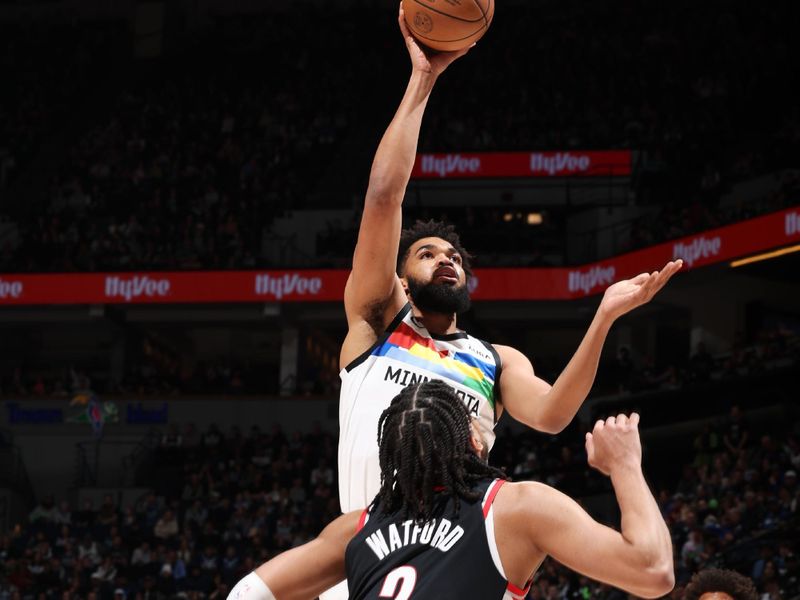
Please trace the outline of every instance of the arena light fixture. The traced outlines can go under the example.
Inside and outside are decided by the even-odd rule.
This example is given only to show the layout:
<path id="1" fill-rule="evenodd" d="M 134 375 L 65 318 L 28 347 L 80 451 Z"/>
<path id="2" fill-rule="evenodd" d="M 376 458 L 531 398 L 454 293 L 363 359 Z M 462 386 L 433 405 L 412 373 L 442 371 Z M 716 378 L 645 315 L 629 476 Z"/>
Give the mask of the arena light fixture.
<path id="1" fill-rule="evenodd" d="M 540 225 L 543 221 L 543 215 L 538 212 L 532 212 L 527 214 L 527 221 L 528 225 Z"/>
<path id="2" fill-rule="evenodd" d="M 775 258 L 800 251 L 800 245 L 794 245 L 769 252 L 763 253 L 740 259 L 731 262 L 730 267 L 734 268 L 758 262 Z"/>

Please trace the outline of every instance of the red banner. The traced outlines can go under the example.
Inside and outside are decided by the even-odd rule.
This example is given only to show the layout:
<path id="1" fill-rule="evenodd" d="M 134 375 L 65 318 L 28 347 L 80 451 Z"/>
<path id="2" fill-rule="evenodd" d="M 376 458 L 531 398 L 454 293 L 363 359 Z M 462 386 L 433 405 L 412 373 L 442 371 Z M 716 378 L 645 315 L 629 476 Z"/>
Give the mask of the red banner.
<path id="1" fill-rule="evenodd" d="M 439 154 L 418 154 L 412 173 L 412 178 L 419 179 L 509 178 L 576 177 L 603 176 L 611 177 L 631 175 L 631 152 L 627 150 L 608 151 L 521 152 L 505 153 L 461 153 Z"/>
<path id="2" fill-rule="evenodd" d="M 131 304 L 176 303 L 282 302 L 341 301 L 348 272 L 343 270 L 264 271 L 167 272 L 39 275 L 0 275 L 0 305 L 19 304 Z"/>
<path id="3" fill-rule="evenodd" d="M 166 272 L 36 275 L 0 274 L 0 305 L 208 303 L 342 301 L 348 270 L 283 270 L 268 271 Z M 800 207 L 793 208 L 578 267 L 560 268 L 478 269 L 470 283 L 473 300 L 563 300 L 584 297 L 602 292 L 613 282 L 660 268 L 672 258 L 682 258 L 689 269 L 721 262 L 793 243 L 800 243 Z"/>

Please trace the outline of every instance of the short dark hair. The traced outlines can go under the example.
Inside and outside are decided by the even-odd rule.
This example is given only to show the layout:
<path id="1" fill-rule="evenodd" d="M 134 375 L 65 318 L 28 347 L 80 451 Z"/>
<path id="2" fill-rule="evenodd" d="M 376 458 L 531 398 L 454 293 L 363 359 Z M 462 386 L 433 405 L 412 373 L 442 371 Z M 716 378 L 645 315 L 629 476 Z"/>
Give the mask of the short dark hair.
<path id="1" fill-rule="evenodd" d="M 463 402 L 449 385 L 437 379 L 405 387 L 381 415 L 378 428 L 378 440 L 381 475 L 381 487 L 376 499 L 383 514 L 399 512 L 403 518 L 423 522 L 431 520 L 436 503 L 436 488 L 444 495 L 452 497 L 457 515 L 461 499 L 474 503 L 481 498 L 480 492 L 474 488 L 474 483 L 487 478 L 507 478 L 503 472 L 490 466 L 479 458 L 471 443 L 470 416 Z"/>
<path id="2" fill-rule="evenodd" d="M 684 600 L 698 600 L 704 593 L 719 592 L 727 594 L 735 600 L 758 600 L 758 595 L 756 589 L 751 579 L 734 571 L 715 568 L 707 568 L 695 574 L 685 589 Z"/>
<path id="3" fill-rule="evenodd" d="M 468 277 L 472 276 L 471 263 L 472 255 L 462 246 L 459 236 L 455 231 L 454 225 L 435 220 L 423 221 L 417 220 L 413 225 L 401 231 L 397 260 L 396 273 L 402 277 L 405 271 L 404 267 L 412 245 L 417 241 L 424 238 L 433 237 L 441 238 L 451 244 L 461 256 L 463 268 Z"/>

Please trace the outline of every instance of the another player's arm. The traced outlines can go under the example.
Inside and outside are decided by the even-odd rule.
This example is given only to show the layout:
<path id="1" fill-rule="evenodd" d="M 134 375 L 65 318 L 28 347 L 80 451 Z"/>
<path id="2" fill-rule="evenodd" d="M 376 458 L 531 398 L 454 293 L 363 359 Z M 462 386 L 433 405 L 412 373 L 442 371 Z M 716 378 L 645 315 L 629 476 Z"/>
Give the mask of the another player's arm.
<path id="1" fill-rule="evenodd" d="M 594 382 L 603 346 L 612 324 L 621 316 L 650 300 L 682 266 L 682 260 L 668 262 L 662 271 L 641 274 L 632 279 L 618 282 L 608 288 L 588 330 L 575 353 L 556 381 L 551 385 L 535 375 L 531 362 L 520 352 L 507 346 L 495 346 L 503 363 L 500 391 L 503 407 L 516 419 L 538 430 L 556 434 L 569 424 L 588 395 Z"/>
<path id="2" fill-rule="evenodd" d="M 364 350 L 359 330 L 366 324 L 372 325 L 377 311 L 381 312 L 385 325 L 406 302 L 405 293 L 396 275 L 397 254 L 402 221 L 402 203 L 414 164 L 423 114 L 436 79 L 452 62 L 468 51 L 444 52 L 429 56 L 424 53 L 408 31 L 401 8 L 398 21 L 412 62 L 412 73 L 403 99 L 380 143 L 373 162 L 353 262 L 353 266 L 345 291 L 345 307 L 351 333 L 343 346 L 342 362 L 347 363 L 347 355 L 355 356 Z"/>
<path id="3" fill-rule="evenodd" d="M 572 569 L 592 578 L 615 586 L 642 597 L 657 597 L 667 594 L 674 585 L 673 551 L 669 531 L 641 470 L 641 449 L 638 436 L 638 414 L 629 419 L 623 415 L 598 422 L 593 434 L 587 434 L 587 449 L 591 465 L 610 477 L 621 511 L 621 532 L 597 523 L 571 498 L 544 484 L 529 482 L 507 486 L 513 495 L 505 499 L 515 507 L 509 524 L 513 531 L 525 531 L 537 550 L 545 553 Z"/>
<path id="4" fill-rule="evenodd" d="M 305 544 L 282 553 L 257 568 L 255 573 L 267 586 L 276 600 L 306 600 L 314 598 L 346 578 L 345 565 L 345 551 L 347 545 L 354 535 L 361 511 L 354 511 L 341 516 L 332 522 L 313 540 Z M 245 596 L 240 600 L 266 600 L 261 597 Z"/>

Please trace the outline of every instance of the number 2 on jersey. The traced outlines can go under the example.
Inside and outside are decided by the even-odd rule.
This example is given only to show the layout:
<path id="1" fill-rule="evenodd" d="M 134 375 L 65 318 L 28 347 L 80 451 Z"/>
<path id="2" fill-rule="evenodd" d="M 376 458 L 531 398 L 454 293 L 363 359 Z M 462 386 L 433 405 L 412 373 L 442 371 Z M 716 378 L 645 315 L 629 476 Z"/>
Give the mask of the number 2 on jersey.
<path id="1" fill-rule="evenodd" d="M 385 579 L 379 595 L 380 598 L 391 598 L 395 600 L 407 600 L 410 598 L 416 583 L 417 576 L 416 569 L 411 566 L 406 565 L 397 568 L 388 573 Z"/>

